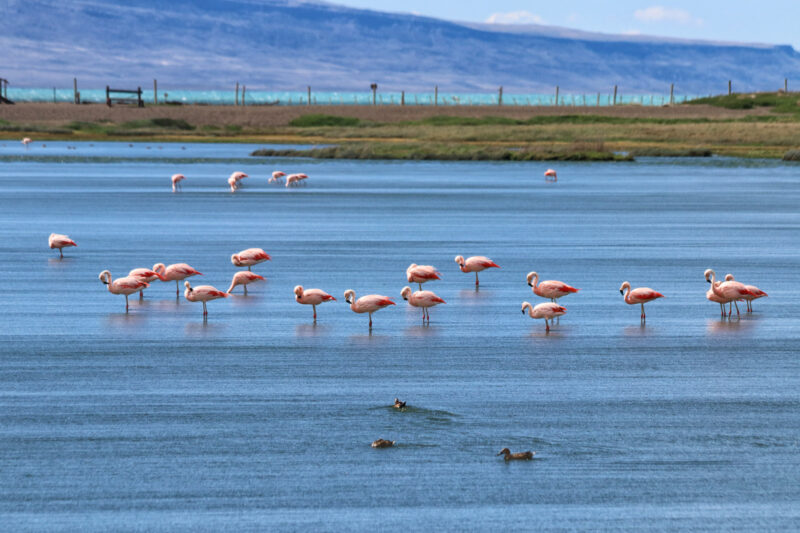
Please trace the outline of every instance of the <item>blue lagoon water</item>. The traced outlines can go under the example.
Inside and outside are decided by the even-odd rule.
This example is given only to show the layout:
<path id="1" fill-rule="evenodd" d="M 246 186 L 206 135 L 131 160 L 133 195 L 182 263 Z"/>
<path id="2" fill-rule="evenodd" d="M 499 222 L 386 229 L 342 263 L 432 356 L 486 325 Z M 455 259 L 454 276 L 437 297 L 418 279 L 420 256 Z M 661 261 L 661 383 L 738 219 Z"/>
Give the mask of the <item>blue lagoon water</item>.
<path id="1" fill-rule="evenodd" d="M 559 182 L 547 184 L 540 163 L 400 163 L 248 158 L 252 145 L 34 143 L 28 150 L 10 141 L 0 143 L 0 309 L 0 519 L 5 530 L 40 531 L 109 530 L 400 530 L 797 530 L 800 526 L 800 212 L 800 165 L 727 159 L 649 160 L 623 164 L 558 163 Z M 210 302 L 207 322 L 200 306 L 175 297 L 175 284 L 155 282 L 126 314 L 123 297 L 109 294 L 96 276 L 106 268 L 115 276 L 156 263 L 188 262 L 205 274 L 192 282 L 226 288 L 235 271 L 229 255 L 247 247 L 263 247 L 274 259 L 253 269 L 268 279 L 224 300 Z M 754 302 L 755 312 L 720 321 L 718 305 L 706 301 L 703 271 L 709 267 L 765 289 L 770 297 Z M 569 311 L 551 331 L 520 313 L 521 301 L 539 302 L 524 280 L 529 270 L 583 289 L 560 301 Z M 432 310 L 430 326 L 399 297 L 410 262 L 438 266 L 444 279 L 427 285 L 448 302 Z M 344 290 L 395 296 L 398 305 L 376 313 L 373 330 L 343 302 Z M 667 297 L 647 305 L 647 323 L 640 323 L 638 306 L 625 306 L 617 289 L 624 280 L 661 291 Z M 480 291 L 452 260 L 458 255 L 487 255 L 503 267 L 482 274 Z M 292 289 L 296 284 L 328 290 L 340 300 L 320 306 L 316 325 L 308 307 L 294 303 Z M 291 189 L 266 184 L 275 169 L 309 173 L 308 186 Z M 46 244 L 50 232 L 66 233 L 79 242 L 62 260 Z M 504 447 L 538 452 L 534 461 L 506 464 L 494 454 Z M 228 193 L 226 179 L 236 169 L 251 175 L 237 195 Z M 186 174 L 183 193 L 171 194 L 169 175 Z M 377 437 L 398 441 L 392 449 L 370 449 Z M 409 402 L 405 413 L 390 408 L 394 396 Z"/>

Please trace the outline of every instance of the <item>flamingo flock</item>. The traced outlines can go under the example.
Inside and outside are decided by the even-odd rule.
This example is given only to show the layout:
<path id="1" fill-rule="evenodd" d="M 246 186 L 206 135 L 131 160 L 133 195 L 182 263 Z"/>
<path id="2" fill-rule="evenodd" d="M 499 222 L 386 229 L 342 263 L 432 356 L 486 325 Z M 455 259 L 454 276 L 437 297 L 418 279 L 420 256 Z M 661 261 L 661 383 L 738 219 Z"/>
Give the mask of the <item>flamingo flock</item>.
<path id="1" fill-rule="evenodd" d="M 309 175 L 302 173 L 287 174 L 282 171 L 273 171 L 267 183 L 280 183 L 283 178 L 286 177 L 285 187 L 294 187 L 302 184 L 305 185 Z M 235 193 L 242 188 L 242 182 L 245 178 L 249 178 L 249 175 L 241 171 L 235 171 L 228 177 L 227 182 L 230 192 Z M 172 191 L 175 193 L 182 190 L 182 181 L 186 180 L 186 176 L 182 174 L 175 174 L 171 176 Z"/>

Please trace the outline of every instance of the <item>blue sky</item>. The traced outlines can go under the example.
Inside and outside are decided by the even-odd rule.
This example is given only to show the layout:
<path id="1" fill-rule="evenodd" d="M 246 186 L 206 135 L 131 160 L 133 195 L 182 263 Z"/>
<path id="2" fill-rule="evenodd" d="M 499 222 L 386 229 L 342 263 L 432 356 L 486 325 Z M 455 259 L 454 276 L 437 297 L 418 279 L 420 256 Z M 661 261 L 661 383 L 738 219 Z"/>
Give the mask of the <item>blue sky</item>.
<path id="1" fill-rule="evenodd" d="M 330 0 L 334 3 L 382 11 L 411 12 L 444 19 L 469 21 L 530 22 L 608 33 L 636 33 L 698 39 L 785 44 L 790 44 L 800 51 L 800 0 L 765 0 L 757 2 L 750 0 L 678 0 L 674 1 L 620 0 L 605 2 L 594 0 L 553 1 L 497 0 L 407 0 L 400 2 L 388 0 Z"/>

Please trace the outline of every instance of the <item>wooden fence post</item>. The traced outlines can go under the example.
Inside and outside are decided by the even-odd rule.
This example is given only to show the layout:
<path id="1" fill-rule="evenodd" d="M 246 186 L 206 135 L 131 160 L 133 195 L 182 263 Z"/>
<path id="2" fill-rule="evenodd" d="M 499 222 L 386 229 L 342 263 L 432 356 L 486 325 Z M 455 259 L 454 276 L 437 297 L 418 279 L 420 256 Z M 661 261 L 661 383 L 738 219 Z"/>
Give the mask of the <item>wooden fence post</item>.
<path id="1" fill-rule="evenodd" d="M 154 92 L 154 104 L 157 104 L 158 102 L 157 94 L 158 94 L 157 84 L 157 80 L 155 79 L 153 80 Z"/>
<path id="2" fill-rule="evenodd" d="M 731 95 L 732 93 L 732 82 L 730 79 L 728 82 L 728 95 Z"/>
<path id="3" fill-rule="evenodd" d="M 142 91 L 141 86 L 137 87 L 137 106 L 141 108 L 145 107 L 144 106 L 144 103 L 142 97 Z"/>
<path id="4" fill-rule="evenodd" d="M 558 106 L 559 104 L 559 97 L 560 87 L 558 86 L 556 86 L 555 97 L 555 104 L 553 105 Z"/>
<path id="5" fill-rule="evenodd" d="M 787 93 L 788 93 L 788 78 L 785 78 L 784 83 L 784 92 Z"/>
<path id="6" fill-rule="evenodd" d="M 53 87 L 53 103 L 56 103 L 56 89 L 57 88 Z"/>
<path id="7" fill-rule="evenodd" d="M 377 105 L 377 94 L 376 96 L 378 86 L 377 83 L 373 83 L 369 86 L 372 92 L 372 105 L 375 106 Z"/>
<path id="8" fill-rule="evenodd" d="M 307 86 L 307 92 L 308 98 L 307 105 L 309 106 L 313 105 L 311 103 L 311 87 L 309 86 Z"/>
<path id="9" fill-rule="evenodd" d="M 110 88 L 107 84 L 106 89 L 106 103 L 108 107 L 111 107 L 110 92 Z"/>
<path id="10" fill-rule="evenodd" d="M 499 87 L 498 100 L 498 106 L 502 106 L 503 91 L 503 87 L 501 86 Z"/>
<path id="11" fill-rule="evenodd" d="M 600 94 L 598 91 L 597 96 L 596 107 L 600 108 Z"/>
<path id="12" fill-rule="evenodd" d="M 617 99 L 618 87 L 616 84 L 614 87 L 613 101 L 613 105 L 616 106 Z"/>
<path id="13" fill-rule="evenodd" d="M 245 106 L 245 101 L 246 85 L 243 85 L 242 87 L 241 100 L 241 105 L 244 106 Z"/>
<path id="14" fill-rule="evenodd" d="M 401 106 L 405 106 L 405 90 L 401 91 Z"/>
<path id="15" fill-rule="evenodd" d="M 669 100 L 670 105 L 674 105 L 674 83 L 672 83 L 670 87 L 670 102 Z"/>
<path id="16" fill-rule="evenodd" d="M 235 105 L 238 106 L 239 104 L 239 83 L 237 80 L 235 87 Z"/>
<path id="17" fill-rule="evenodd" d="M 434 105 L 437 106 L 438 106 L 438 85 L 436 85 L 435 88 L 435 94 Z"/>

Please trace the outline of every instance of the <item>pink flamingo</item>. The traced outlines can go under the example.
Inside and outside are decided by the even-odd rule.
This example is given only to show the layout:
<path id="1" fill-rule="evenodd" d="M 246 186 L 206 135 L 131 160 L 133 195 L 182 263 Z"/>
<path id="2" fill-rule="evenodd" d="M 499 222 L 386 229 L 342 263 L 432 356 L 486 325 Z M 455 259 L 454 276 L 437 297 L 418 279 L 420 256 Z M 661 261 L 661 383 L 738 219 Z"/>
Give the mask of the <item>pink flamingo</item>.
<path id="1" fill-rule="evenodd" d="M 262 249 L 258 248 L 251 248 L 242 251 L 237 254 L 233 254 L 231 257 L 231 262 L 237 267 L 247 266 L 248 271 L 255 265 L 262 262 L 271 260 L 271 256 Z"/>
<path id="2" fill-rule="evenodd" d="M 270 183 L 276 182 L 278 181 L 285 176 L 286 176 L 286 173 L 281 171 L 273 171 L 271 177 L 268 181 Z"/>
<path id="3" fill-rule="evenodd" d="M 712 302 L 719 303 L 721 310 L 721 316 L 723 317 L 725 316 L 724 305 L 726 303 L 729 301 L 714 294 L 713 288 L 709 288 L 706 294 L 706 299 Z M 715 282 L 718 284 L 721 282 Z"/>
<path id="4" fill-rule="evenodd" d="M 431 291 L 417 291 L 412 293 L 411 287 L 406 286 L 401 290 L 401 295 L 404 300 L 408 301 L 411 306 L 415 307 L 422 308 L 423 312 L 423 322 L 427 319 L 428 323 L 430 321 L 429 308 L 437 305 L 446 303 L 444 300 Z"/>
<path id="5" fill-rule="evenodd" d="M 160 274 L 152 270 L 144 268 L 138 268 L 130 271 L 128 276 L 135 277 L 139 279 L 148 283 L 160 278 L 161 281 L 168 281 Z M 144 299 L 143 298 L 143 289 L 140 293 L 140 300 Z"/>
<path id="6" fill-rule="evenodd" d="M 534 307 L 528 302 L 526 301 L 522 303 L 522 313 L 525 314 L 526 308 L 530 317 L 534 319 L 544 319 L 546 324 L 546 332 L 550 332 L 550 326 L 548 321 L 552 321 L 557 317 L 563 316 L 568 311 L 564 307 L 552 302 L 540 303 Z"/>
<path id="7" fill-rule="evenodd" d="M 646 317 L 644 309 L 644 304 L 659 298 L 663 298 L 664 295 L 651 289 L 646 287 L 638 288 L 631 290 L 630 282 L 624 281 L 620 288 L 620 294 L 624 294 L 624 302 L 630 305 L 641 304 L 641 318 L 645 319 Z"/>
<path id="8" fill-rule="evenodd" d="M 752 305 L 752 301 L 759 298 L 764 297 L 768 297 L 768 294 L 756 286 L 752 285 L 745 285 L 745 287 L 751 294 L 743 297 L 747 304 L 747 312 L 753 312 Z M 734 276 L 731 274 L 727 274 L 725 280 L 728 281 L 734 281 Z M 738 310 L 738 304 L 737 306 L 737 312 Z"/>
<path id="9" fill-rule="evenodd" d="M 130 276 L 123 277 L 116 280 L 112 280 L 112 276 L 108 270 L 104 270 L 99 276 L 100 281 L 107 286 L 109 292 L 113 294 L 121 294 L 125 295 L 126 303 L 126 313 L 129 308 L 128 297 L 129 295 L 148 287 L 148 283 L 136 277 Z"/>
<path id="10" fill-rule="evenodd" d="M 312 305 L 313 311 L 313 318 L 315 322 L 317 318 L 316 306 L 327 301 L 337 301 L 334 297 L 327 293 L 319 289 L 309 289 L 305 290 L 300 284 L 294 288 L 295 299 L 298 303 L 306 305 Z"/>
<path id="11" fill-rule="evenodd" d="M 731 316 L 733 303 L 737 300 L 743 299 L 752 293 L 741 283 L 736 281 L 727 281 L 717 284 L 715 272 L 711 269 L 707 269 L 703 274 L 707 282 L 711 283 L 712 289 L 715 295 L 725 300 L 729 305 L 729 309 L 728 316 Z M 739 316 L 738 304 L 736 304 L 737 312 L 737 316 Z"/>
<path id="12" fill-rule="evenodd" d="M 229 179 L 229 182 L 232 178 L 237 183 L 241 180 L 245 178 L 249 177 L 246 173 L 239 171 L 237 171 L 232 173 Z"/>
<path id="13" fill-rule="evenodd" d="M 422 291 L 421 284 L 433 280 L 440 280 L 440 272 L 437 271 L 435 267 L 428 265 L 422 265 L 412 264 L 406 269 L 407 281 L 410 283 L 418 283 L 420 291 L 421 289 Z"/>
<path id="14" fill-rule="evenodd" d="M 307 179 L 309 177 L 305 174 L 300 173 L 296 174 L 292 174 L 287 177 L 285 186 L 288 187 L 299 184 L 303 180 Z"/>
<path id="15" fill-rule="evenodd" d="M 247 285 L 253 282 L 260 280 L 264 280 L 265 278 L 250 271 L 240 271 L 235 273 L 232 279 L 231 285 L 227 291 L 228 294 L 232 293 L 233 289 L 238 285 L 242 285 L 244 290 L 244 295 L 247 296 Z"/>
<path id="16" fill-rule="evenodd" d="M 548 280 L 538 282 L 538 272 L 530 272 L 527 276 L 527 284 L 532 287 L 533 293 L 541 297 L 550 299 L 554 303 L 560 298 L 571 293 L 576 293 L 580 290 L 560 281 Z"/>
<path id="17" fill-rule="evenodd" d="M 27 149 L 29 148 L 29 144 L 33 143 L 32 142 L 32 139 L 28 137 L 26 137 L 22 139 L 21 142 L 25 147 Z"/>
<path id="18" fill-rule="evenodd" d="M 231 193 L 235 193 L 238 188 L 239 188 L 238 181 L 232 177 L 228 178 L 228 184 L 230 188 Z"/>
<path id="19" fill-rule="evenodd" d="M 372 314 L 377 311 L 391 305 L 397 305 L 388 297 L 375 294 L 363 296 L 357 300 L 354 290 L 347 290 L 344 294 L 346 302 L 349 303 L 352 311 L 360 314 L 365 313 L 369 313 L 369 327 L 372 328 Z"/>
<path id="20" fill-rule="evenodd" d="M 156 263 L 152 269 L 153 271 L 160 274 L 162 281 L 176 281 L 176 295 L 179 295 L 179 281 L 183 280 L 189 277 L 197 275 L 201 275 L 203 274 L 186 263 L 174 264 L 165 267 L 164 263 Z"/>
<path id="21" fill-rule="evenodd" d="M 51 233 L 48 239 L 49 249 L 59 249 L 60 258 L 63 258 L 63 248 L 72 246 L 77 247 L 77 244 L 66 235 Z"/>
<path id="22" fill-rule="evenodd" d="M 191 302 L 195 302 L 199 301 L 203 303 L 203 315 L 208 316 L 206 302 L 221 298 L 226 298 L 228 294 L 209 285 L 198 286 L 193 288 L 187 280 L 184 284 L 185 288 L 184 297 Z"/>
<path id="23" fill-rule="evenodd" d="M 172 187 L 172 191 L 175 192 L 181 187 L 180 181 L 185 180 L 185 176 L 182 174 L 175 174 L 171 176 Z"/>
<path id="24" fill-rule="evenodd" d="M 549 169 L 545 171 L 544 176 L 547 178 L 551 178 L 553 182 L 554 181 L 557 181 L 557 174 L 555 170 L 553 169 Z"/>
<path id="25" fill-rule="evenodd" d="M 475 285 L 479 287 L 478 273 L 488 268 L 499 268 L 501 267 L 488 258 L 483 256 L 477 256 L 469 257 L 465 262 L 464 257 L 460 255 L 455 257 L 455 261 L 459 266 L 461 271 L 465 273 L 475 272 Z"/>

